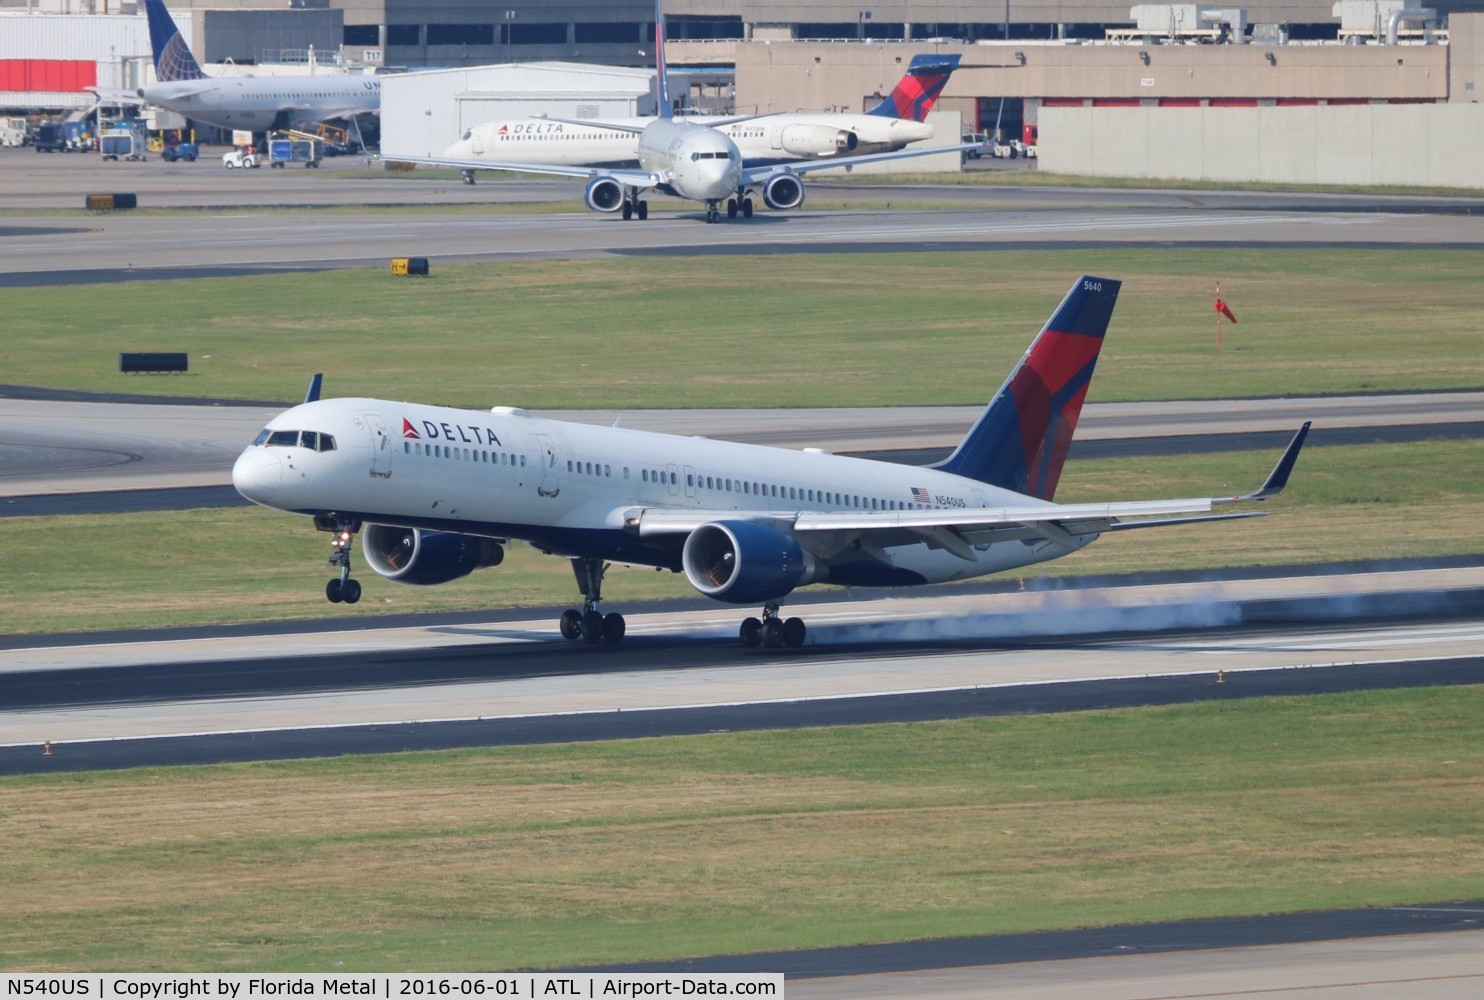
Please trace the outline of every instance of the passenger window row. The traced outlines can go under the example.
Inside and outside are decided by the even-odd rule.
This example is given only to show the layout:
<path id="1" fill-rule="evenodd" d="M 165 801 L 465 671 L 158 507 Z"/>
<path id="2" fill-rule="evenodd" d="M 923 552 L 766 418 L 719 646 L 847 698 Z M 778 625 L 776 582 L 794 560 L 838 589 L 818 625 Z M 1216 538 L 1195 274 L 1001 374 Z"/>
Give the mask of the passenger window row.
<path id="1" fill-rule="evenodd" d="M 526 467 L 526 455 L 467 448 L 429 443 L 404 441 L 404 453 L 433 458 L 453 459 L 513 467 Z"/>

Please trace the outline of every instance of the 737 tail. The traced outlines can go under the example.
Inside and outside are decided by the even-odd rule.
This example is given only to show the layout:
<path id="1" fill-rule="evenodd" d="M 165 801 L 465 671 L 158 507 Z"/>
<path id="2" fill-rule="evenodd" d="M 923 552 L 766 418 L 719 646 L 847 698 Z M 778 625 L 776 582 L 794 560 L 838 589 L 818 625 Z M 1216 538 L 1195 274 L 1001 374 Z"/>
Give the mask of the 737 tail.
<path id="1" fill-rule="evenodd" d="M 205 79 L 206 76 L 190 51 L 162 0 L 144 0 L 147 14 L 154 62 L 158 81 L 165 82 Z"/>
<path id="2" fill-rule="evenodd" d="M 884 101 L 867 113 L 873 115 L 922 122 L 932 109 L 953 72 L 958 68 L 961 55 L 920 54 L 912 58 L 907 72 Z"/>
<path id="3" fill-rule="evenodd" d="M 1047 501 L 1052 501 L 1122 282 L 1083 275 L 1078 279 L 958 448 L 936 468 Z"/>

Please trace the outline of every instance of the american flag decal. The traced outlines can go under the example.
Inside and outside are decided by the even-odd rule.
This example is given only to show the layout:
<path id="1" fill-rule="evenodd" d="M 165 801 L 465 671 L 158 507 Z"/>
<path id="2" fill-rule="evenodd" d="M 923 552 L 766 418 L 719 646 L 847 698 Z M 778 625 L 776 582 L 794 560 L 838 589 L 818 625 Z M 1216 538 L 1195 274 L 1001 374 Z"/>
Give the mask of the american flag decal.
<path id="1" fill-rule="evenodd" d="M 929 504 L 932 502 L 930 493 L 926 489 L 914 487 L 911 490 L 914 501 L 923 504 Z"/>

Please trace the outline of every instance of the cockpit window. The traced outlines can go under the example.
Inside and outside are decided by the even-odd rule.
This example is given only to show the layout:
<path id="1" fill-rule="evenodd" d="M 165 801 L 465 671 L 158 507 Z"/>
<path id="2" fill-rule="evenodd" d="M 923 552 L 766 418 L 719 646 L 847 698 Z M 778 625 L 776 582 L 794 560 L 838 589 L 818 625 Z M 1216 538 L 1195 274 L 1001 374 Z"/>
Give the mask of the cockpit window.
<path id="1" fill-rule="evenodd" d="M 322 432 L 306 431 L 264 429 L 254 440 L 253 445 L 260 445 L 286 447 L 300 446 L 307 449 L 319 452 L 327 452 L 336 450 L 336 442 L 333 436 Z"/>

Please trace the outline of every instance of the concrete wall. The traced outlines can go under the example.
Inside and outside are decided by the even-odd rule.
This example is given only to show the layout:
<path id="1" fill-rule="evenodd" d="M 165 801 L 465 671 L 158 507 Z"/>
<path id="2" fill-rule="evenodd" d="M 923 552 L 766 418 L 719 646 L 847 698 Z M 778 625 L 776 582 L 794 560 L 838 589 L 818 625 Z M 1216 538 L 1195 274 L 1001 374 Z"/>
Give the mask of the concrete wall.
<path id="1" fill-rule="evenodd" d="M 1041 108 L 1038 165 L 1045 171 L 1093 176 L 1286 183 L 1362 184 L 1484 188 L 1484 104 L 1425 104 L 1232 108 Z"/>

